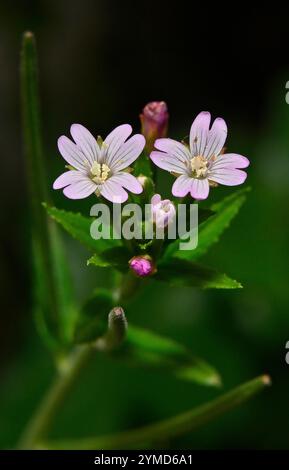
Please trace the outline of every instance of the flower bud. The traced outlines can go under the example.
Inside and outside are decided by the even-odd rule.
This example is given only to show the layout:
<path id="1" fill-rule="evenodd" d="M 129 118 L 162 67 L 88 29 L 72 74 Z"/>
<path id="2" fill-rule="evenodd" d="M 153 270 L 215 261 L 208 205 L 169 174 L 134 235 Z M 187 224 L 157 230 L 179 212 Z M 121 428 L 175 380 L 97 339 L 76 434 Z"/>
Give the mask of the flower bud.
<path id="1" fill-rule="evenodd" d="M 141 132 L 146 139 L 146 149 L 149 153 L 153 148 L 155 140 L 166 136 L 168 127 L 168 122 L 169 116 L 167 106 L 164 101 L 155 101 L 147 104 L 144 108 L 142 113 L 140 117 L 142 128 Z"/>
<path id="2" fill-rule="evenodd" d="M 176 215 L 176 210 L 174 204 L 168 199 L 162 200 L 160 194 L 156 194 L 152 197 L 151 201 L 152 219 L 156 226 L 162 228 L 167 227 L 174 219 Z"/>
<path id="3" fill-rule="evenodd" d="M 150 275 L 154 273 L 156 269 L 155 268 L 154 264 L 151 257 L 147 255 L 142 255 L 144 256 L 134 256 L 129 262 L 130 269 L 133 270 L 136 275 L 140 277 L 145 277 Z"/>
<path id="4" fill-rule="evenodd" d="M 95 345 L 98 350 L 105 351 L 110 351 L 117 348 L 124 340 L 126 338 L 127 328 L 127 322 L 125 314 L 121 307 L 114 307 L 110 312 L 108 316 L 108 325 L 106 333 L 101 337 L 97 339 Z"/>

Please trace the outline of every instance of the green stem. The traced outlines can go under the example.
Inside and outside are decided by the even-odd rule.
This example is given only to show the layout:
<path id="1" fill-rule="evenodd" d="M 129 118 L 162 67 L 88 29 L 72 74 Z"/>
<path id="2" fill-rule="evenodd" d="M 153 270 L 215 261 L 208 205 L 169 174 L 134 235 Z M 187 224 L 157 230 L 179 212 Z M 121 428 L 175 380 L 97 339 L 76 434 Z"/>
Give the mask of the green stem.
<path id="1" fill-rule="evenodd" d="M 96 350 L 108 352 L 118 347 L 126 337 L 127 323 L 125 315 L 121 307 L 116 307 L 108 314 L 108 326 L 107 331 L 103 337 L 99 338 L 93 343 L 75 347 L 72 352 L 62 364 L 58 375 L 37 409 L 34 415 L 28 424 L 20 440 L 19 445 L 19 449 L 31 449 L 35 447 L 39 441 L 45 438 L 59 410 L 78 377 L 81 371 Z"/>
<path id="2" fill-rule="evenodd" d="M 263 375 L 254 379 L 199 407 L 191 410 L 169 419 L 138 429 L 109 436 L 105 436 L 86 438 L 75 440 L 67 440 L 48 442 L 43 442 L 39 448 L 46 449 L 87 449 L 117 449 L 140 448 L 146 448 L 158 441 L 170 440 L 186 433 L 193 431 L 224 413 L 248 400 L 257 393 L 270 384 L 270 379 L 267 375 Z"/>
<path id="3" fill-rule="evenodd" d="M 38 441 L 45 438 L 49 430 L 54 419 L 83 367 L 96 349 L 91 345 L 86 345 L 77 347 L 70 356 L 57 377 L 40 404 L 35 414 L 29 422 L 20 440 L 19 445 L 19 449 L 33 449 Z"/>
<path id="4" fill-rule="evenodd" d="M 116 303 L 120 304 L 121 306 L 126 305 L 129 300 L 138 292 L 141 286 L 141 285 L 145 283 L 145 280 L 138 277 L 133 273 L 129 271 L 129 272 L 124 275 L 121 279 L 120 284 L 120 286 L 116 293 L 115 298 Z"/>

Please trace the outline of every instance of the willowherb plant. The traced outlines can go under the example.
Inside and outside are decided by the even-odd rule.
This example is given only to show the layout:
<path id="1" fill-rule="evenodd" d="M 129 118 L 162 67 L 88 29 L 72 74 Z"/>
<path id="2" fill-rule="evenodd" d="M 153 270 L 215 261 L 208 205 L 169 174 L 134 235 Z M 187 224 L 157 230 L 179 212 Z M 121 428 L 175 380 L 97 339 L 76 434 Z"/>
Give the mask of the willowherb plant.
<path id="1" fill-rule="evenodd" d="M 82 199 L 88 197 L 113 211 L 126 201 L 141 208 L 148 206 L 146 221 L 154 234 L 149 239 L 143 218 L 129 218 L 130 207 L 120 215 L 119 224 L 138 225 L 136 237 L 124 237 L 122 231 L 117 232 L 118 236 L 112 236 L 114 226 L 105 227 L 109 236 L 97 238 L 91 237 L 91 225 L 97 217 L 56 208 L 51 203 L 52 191 L 47 189 L 43 156 L 37 89 L 37 70 L 35 41 L 32 33 L 25 33 L 23 43 L 21 69 L 24 139 L 30 191 L 36 296 L 35 301 L 36 318 L 40 333 L 54 356 L 58 370 L 56 380 L 23 434 L 20 444 L 23 448 L 112 448 L 136 446 L 152 446 L 158 440 L 170 439 L 193 429 L 243 401 L 269 383 L 267 375 L 257 378 L 216 399 L 203 407 L 197 408 L 169 420 L 123 434 L 72 441 L 49 442 L 47 437 L 54 418 L 83 365 L 97 351 L 113 354 L 119 360 L 129 361 L 133 364 L 165 369 L 177 378 L 207 386 L 218 386 L 222 383 L 218 372 L 179 343 L 127 323 L 125 312 L 131 299 L 151 279 L 171 285 L 204 288 L 232 289 L 241 287 L 240 283 L 212 268 L 196 262 L 219 238 L 235 216 L 245 200 L 248 187 L 234 192 L 224 199 L 207 207 L 198 206 L 198 243 L 195 249 L 180 250 L 180 242 L 184 237 L 168 237 L 168 231 L 179 216 L 179 206 L 185 207 L 183 213 L 190 213 L 190 206 L 208 198 L 210 187 L 215 188 L 218 184 L 233 186 L 243 184 L 247 176 L 244 170 L 249 164 L 247 157 L 223 151 L 228 129 L 223 119 L 217 118 L 210 127 L 211 114 L 202 111 L 193 121 L 190 132 L 189 145 L 167 137 L 169 113 L 164 101 L 147 104 L 140 116 L 142 133 L 131 136 L 132 128 L 128 123 L 117 127 L 103 140 L 95 137 L 81 124 L 73 124 L 70 129 L 72 140 L 62 135 L 58 140 L 59 151 L 67 164 L 67 170 L 54 181 L 53 189 L 61 189 L 68 199 Z M 96 289 L 84 305 L 78 305 L 74 297 L 57 224 L 92 252 L 87 264 L 116 271 L 115 284 L 106 289 Z M 157 186 L 157 166 L 177 178 L 172 187 L 172 199 L 163 199 Z M 162 230 L 162 238 L 156 235 Z"/>

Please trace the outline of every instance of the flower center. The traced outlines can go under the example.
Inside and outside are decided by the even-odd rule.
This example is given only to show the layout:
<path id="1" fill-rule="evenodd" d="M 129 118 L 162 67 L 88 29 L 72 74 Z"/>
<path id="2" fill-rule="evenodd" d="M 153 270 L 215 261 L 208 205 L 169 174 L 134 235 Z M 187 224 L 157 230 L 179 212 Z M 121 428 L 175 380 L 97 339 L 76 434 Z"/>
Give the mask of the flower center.
<path id="1" fill-rule="evenodd" d="M 162 202 L 161 206 L 161 210 L 162 210 L 166 213 L 168 213 L 170 210 L 170 202 Z"/>
<path id="2" fill-rule="evenodd" d="M 105 164 L 97 163 L 99 162 L 94 162 L 90 169 L 91 177 L 94 182 L 98 184 L 101 184 L 106 181 L 110 172 L 110 168 Z"/>
<path id="3" fill-rule="evenodd" d="M 196 178 L 205 178 L 207 174 L 208 170 L 207 164 L 207 160 L 202 156 L 196 156 L 191 159 L 191 164 L 192 176 Z"/>

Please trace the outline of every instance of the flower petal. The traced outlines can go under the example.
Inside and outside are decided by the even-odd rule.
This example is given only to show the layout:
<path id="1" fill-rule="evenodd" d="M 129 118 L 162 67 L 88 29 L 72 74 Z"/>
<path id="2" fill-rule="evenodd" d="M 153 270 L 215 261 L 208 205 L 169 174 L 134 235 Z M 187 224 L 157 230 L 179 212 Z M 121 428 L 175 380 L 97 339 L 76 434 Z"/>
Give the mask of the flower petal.
<path id="1" fill-rule="evenodd" d="M 137 180 L 138 179 L 129 173 L 125 172 L 121 172 L 111 177 L 110 180 L 118 184 L 131 192 L 135 194 L 139 194 L 142 193 L 143 189 L 142 184 L 141 186 L 140 182 Z"/>
<path id="2" fill-rule="evenodd" d="M 71 199 L 81 199 L 85 198 L 89 196 L 96 190 L 97 186 L 95 183 L 94 183 L 88 178 L 83 177 L 82 179 L 64 188 L 63 192 L 65 196 Z"/>
<path id="3" fill-rule="evenodd" d="M 182 162 L 173 156 L 170 156 L 169 154 L 162 152 L 157 151 L 153 151 L 150 155 L 151 160 L 160 168 L 170 172 L 172 172 L 180 174 L 187 174 L 188 168 L 187 164 L 186 166 L 186 161 Z"/>
<path id="4" fill-rule="evenodd" d="M 61 136 L 58 140 L 58 147 L 59 151 L 65 160 L 71 165 L 77 169 L 83 172 L 87 172 L 90 166 L 89 162 L 87 158 L 83 153 L 77 146 L 77 145 L 65 136 Z"/>
<path id="5" fill-rule="evenodd" d="M 73 124 L 70 129 L 71 134 L 75 142 L 80 149 L 87 158 L 92 166 L 94 161 L 98 161 L 100 156 L 100 148 L 96 140 L 90 132 L 85 127 L 80 124 Z"/>
<path id="6" fill-rule="evenodd" d="M 211 168 L 212 170 L 223 168 L 237 168 L 239 169 L 248 167 L 250 163 L 248 159 L 247 158 L 243 156 L 238 154 L 229 153 L 227 154 L 222 154 L 212 163 Z"/>
<path id="7" fill-rule="evenodd" d="M 163 138 L 161 139 L 157 139 L 154 144 L 155 148 L 162 151 L 166 153 L 171 157 L 173 157 L 177 160 L 182 164 L 186 162 L 190 162 L 191 156 L 189 149 L 183 144 L 175 140 L 168 138 Z"/>
<path id="8" fill-rule="evenodd" d="M 154 194 L 154 196 L 152 196 L 151 201 L 151 205 L 153 205 L 153 206 L 160 203 L 161 202 L 161 198 L 160 194 Z"/>
<path id="9" fill-rule="evenodd" d="M 83 174 L 80 172 L 75 170 L 71 170 L 62 174 L 54 181 L 53 185 L 53 189 L 60 189 L 79 180 L 83 178 Z"/>
<path id="10" fill-rule="evenodd" d="M 124 124 L 117 127 L 108 135 L 104 141 L 102 148 L 105 156 L 105 163 L 109 166 L 113 159 L 116 154 L 129 136 L 132 132 L 132 127 L 128 124 Z"/>
<path id="11" fill-rule="evenodd" d="M 114 203 L 121 203 L 126 201 L 128 197 L 128 195 L 126 191 L 118 184 L 112 181 L 112 178 L 110 178 L 101 185 L 99 189 L 102 196 Z"/>
<path id="12" fill-rule="evenodd" d="M 206 146 L 204 150 L 203 156 L 209 159 L 213 156 L 218 156 L 224 146 L 227 136 L 227 126 L 225 121 L 221 118 L 216 118 L 209 132 Z"/>
<path id="13" fill-rule="evenodd" d="M 172 194 L 177 197 L 183 197 L 187 195 L 191 188 L 191 185 L 193 180 L 187 176 L 186 175 L 182 175 L 177 178 L 172 187 Z"/>
<path id="14" fill-rule="evenodd" d="M 195 119 L 192 124 L 190 131 L 190 146 L 191 152 L 193 156 L 203 156 L 204 152 L 207 142 L 209 131 L 209 127 L 211 119 L 211 116 L 209 112 L 201 112 Z"/>
<path id="15" fill-rule="evenodd" d="M 207 179 L 193 179 L 192 185 L 191 188 L 191 196 L 196 199 L 199 200 L 203 200 L 207 198 L 209 194 L 209 183 Z"/>
<path id="16" fill-rule="evenodd" d="M 130 166 L 137 158 L 141 153 L 145 145 L 145 140 L 144 136 L 140 134 L 137 134 L 133 136 L 122 145 L 114 155 L 112 159 L 110 156 L 110 163 L 108 164 L 113 170 L 117 172 L 126 168 Z"/>
<path id="17" fill-rule="evenodd" d="M 238 169 L 230 168 L 216 168 L 209 172 L 208 178 L 213 181 L 221 184 L 229 186 L 233 186 L 241 184 L 246 180 L 247 176 L 246 172 L 243 171 Z"/>

